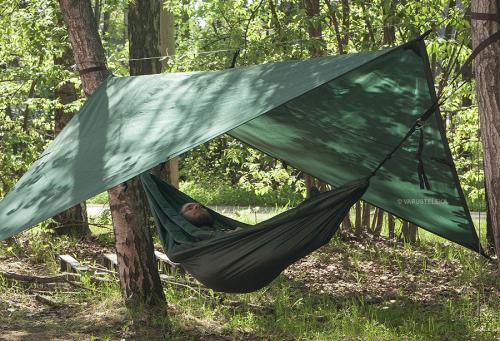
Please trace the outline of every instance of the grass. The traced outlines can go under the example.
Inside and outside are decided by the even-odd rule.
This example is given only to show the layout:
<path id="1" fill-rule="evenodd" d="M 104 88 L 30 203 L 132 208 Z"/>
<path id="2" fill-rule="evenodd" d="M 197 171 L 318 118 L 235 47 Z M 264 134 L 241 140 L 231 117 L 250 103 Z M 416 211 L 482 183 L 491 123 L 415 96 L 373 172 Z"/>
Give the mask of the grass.
<path id="1" fill-rule="evenodd" d="M 359 294 L 345 296 L 324 292 L 317 287 L 303 285 L 308 281 L 307 276 L 296 281 L 294 271 L 281 276 L 268 287 L 256 293 L 241 295 L 230 295 L 231 299 L 272 308 L 272 312 L 256 312 L 248 307 L 236 310 L 219 304 L 211 305 L 204 296 L 193 296 L 192 291 L 169 288 L 166 291 L 169 302 L 173 302 L 176 310 L 184 313 L 172 317 L 174 327 L 180 332 L 185 324 L 190 320 L 185 317 L 190 316 L 199 321 L 208 321 L 215 322 L 217 336 L 228 336 L 240 337 L 248 334 L 272 340 L 322 340 L 345 339 L 380 340 L 400 339 L 417 340 L 493 340 L 500 335 L 498 309 L 495 295 L 483 295 L 481 299 L 481 323 L 479 324 L 477 311 L 478 303 L 475 289 L 478 285 L 471 282 L 472 276 L 458 277 L 452 285 L 470 286 L 460 295 L 447 296 L 441 291 L 435 292 L 431 291 L 426 299 L 411 295 L 406 289 L 399 291 L 395 287 L 395 294 L 389 298 L 377 300 L 369 299 L 367 293 L 363 294 L 363 290 L 373 295 L 375 291 L 368 269 L 358 268 L 358 265 L 371 261 L 384 272 L 384 265 L 379 265 L 374 254 L 385 255 L 387 259 L 401 259 L 401 273 L 420 274 L 423 268 L 421 261 L 430 255 L 426 255 L 416 263 L 407 260 L 412 257 L 411 251 L 401 248 L 403 255 L 399 257 L 394 253 L 386 254 L 387 250 L 378 250 L 364 243 L 368 250 L 354 247 L 336 239 L 327 247 L 334 251 L 350 252 L 349 259 L 355 266 L 349 270 L 359 269 L 361 276 L 356 285 L 362 289 Z M 316 252 L 310 258 L 319 258 L 322 263 L 330 257 L 323 252 Z M 465 270 L 477 274 L 477 266 Z M 390 261 L 385 267 L 394 266 L 398 262 Z M 440 260 L 431 255 L 432 261 Z M 498 291 L 498 282 L 493 280 L 496 286 Z"/>
<path id="2" fill-rule="evenodd" d="M 46 294 L 59 305 L 53 309 L 36 302 L 33 297 L 34 290 L 46 289 L 34 285 L 26 286 L 20 283 L 11 283 L 0 277 L 0 329 L 9 340 L 25 331 L 33 340 L 54 338 L 111 340 L 141 338 L 155 340 L 261 340 L 497 340 L 500 336 L 500 316 L 498 306 L 500 282 L 494 266 L 467 249 L 421 230 L 418 245 L 397 243 L 383 238 L 373 238 L 368 234 L 357 237 L 348 233 L 339 234 L 327 245 L 290 267 L 269 286 L 255 293 L 237 295 L 216 293 L 199 288 L 166 285 L 164 290 L 168 304 L 168 314 L 159 314 L 152 323 L 135 330 L 132 323 L 134 313 L 124 307 L 119 286 L 116 282 L 97 286 L 90 282 L 88 276 L 82 277 L 81 288 L 67 288 L 63 290 L 51 290 Z M 92 255 L 102 249 L 111 247 L 112 230 L 95 225 L 92 230 L 96 237 L 90 242 L 55 237 L 44 227 L 25 232 L 16 238 L 16 243 L 0 243 L 0 266 L 2 270 L 22 263 L 31 272 L 43 274 L 57 272 L 55 257 L 58 253 L 68 253 L 92 263 Z M 250 211 L 239 212 L 238 219 L 254 224 L 255 215 Z M 109 223 L 109 216 L 96 217 L 100 223 Z M 239 302 L 238 306 L 230 305 L 235 301 Z M 172 330 L 165 333 L 166 325 Z"/>
<path id="3" fill-rule="evenodd" d="M 256 206 L 296 206 L 305 198 L 299 193 L 295 192 L 293 188 L 288 186 L 276 191 L 270 191 L 264 194 L 257 194 L 253 191 L 248 190 L 238 187 L 233 187 L 226 184 L 215 184 L 210 188 L 204 188 L 192 181 L 184 181 L 180 183 L 180 190 L 202 203 L 210 203 L 210 205 Z M 108 197 L 106 192 L 104 192 L 86 201 L 91 204 L 108 204 Z"/>

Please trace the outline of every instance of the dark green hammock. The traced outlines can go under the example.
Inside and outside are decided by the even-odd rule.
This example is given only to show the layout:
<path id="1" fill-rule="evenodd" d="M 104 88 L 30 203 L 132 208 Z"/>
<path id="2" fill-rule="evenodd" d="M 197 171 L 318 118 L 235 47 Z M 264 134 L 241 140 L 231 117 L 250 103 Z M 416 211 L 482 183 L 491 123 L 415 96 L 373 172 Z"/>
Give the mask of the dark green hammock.
<path id="1" fill-rule="evenodd" d="M 267 285 L 289 265 L 329 242 L 353 204 L 361 198 L 368 186 L 368 179 L 363 179 L 349 183 L 305 201 L 298 206 L 261 223 L 254 225 L 245 224 L 221 215 L 211 209 L 205 208 L 214 216 L 216 230 L 214 238 L 206 239 L 207 231 L 192 225 L 179 214 L 182 204 L 196 201 L 155 176 L 144 173 L 141 178 L 166 254 L 173 262 L 180 263 L 182 267 L 207 287 L 217 291 L 240 293 L 255 291 Z M 234 229 L 238 227 L 243 230 L 226 234 L 221 229 Z"/>

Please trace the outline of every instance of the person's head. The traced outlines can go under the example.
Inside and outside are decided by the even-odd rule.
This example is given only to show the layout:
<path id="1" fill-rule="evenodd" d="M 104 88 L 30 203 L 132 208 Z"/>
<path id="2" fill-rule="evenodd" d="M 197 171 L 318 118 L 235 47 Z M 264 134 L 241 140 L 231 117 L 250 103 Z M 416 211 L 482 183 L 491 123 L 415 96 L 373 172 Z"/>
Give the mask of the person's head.
<path id="1" fill-rule="evenodd" d="M 180 211 L 181 215 L 192 224 L 199 227 L 202 226 L 211 226 L 213 223 L 213 218 L 209 212 L 201 205 L 192 201 L 191 203 L 187 203 L 183 205 Z"/>

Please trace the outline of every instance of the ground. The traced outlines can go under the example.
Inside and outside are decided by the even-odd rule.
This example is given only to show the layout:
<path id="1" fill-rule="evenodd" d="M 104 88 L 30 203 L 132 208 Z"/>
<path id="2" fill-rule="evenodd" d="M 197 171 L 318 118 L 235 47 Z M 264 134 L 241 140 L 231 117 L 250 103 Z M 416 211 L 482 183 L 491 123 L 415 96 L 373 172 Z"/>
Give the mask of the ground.
<path id="1" fill-rule="evenodd" d="M 177 277 L 165 284 L 169 319 L 164 315 L 145 321 L 134 320 L 123 304 L 117 282 L 92 284 L 87 275 L 74 283 L 37 284 L 0 279 L 0 340 L 136 340 L 258 340 L 262 339 L 285 340 L 303 339 L 314 340 L 348 339 L 493 340 L 500 339 L 500 317 L 499 311 L 500 283 L 494 266 L 462 248 L 442 242 L 410 246 L 366 233 L 360 236 L 344 232 L 327 245 L 293 265 L 268 287 L 252 294 L 239 295 L 219 294 L 189 283 L 189 278 Z M 112 251 L 111 243 L 102 237 L 78 241 L 63 239 L 41 247 L 54 237 L 37 233 L 38 241 L 20 236 L 16 241 L 4 242 L 0 247 L 0 271 L 31 275 L 45 275 L 59 272 L 54 256 L 59 253 L 68 253 L 96 268 L 98 255 Z"/>

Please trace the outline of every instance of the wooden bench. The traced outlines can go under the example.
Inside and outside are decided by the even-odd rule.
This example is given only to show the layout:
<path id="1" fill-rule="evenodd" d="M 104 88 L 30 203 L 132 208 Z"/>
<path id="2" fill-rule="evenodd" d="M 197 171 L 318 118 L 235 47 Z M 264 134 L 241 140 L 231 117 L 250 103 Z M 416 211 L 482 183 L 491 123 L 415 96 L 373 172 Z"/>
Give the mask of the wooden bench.
<path id="1" fill-rule="evenodd" d="M 87 266 L 83 265 L 82 265 L 73 257 L 69 255 L 59 255 L 58 257 L 60 265 L 60 271 L 63 272 L 75 272 L 73 273 L 85 272 L 89 270 Z"/>
<path id="2" fill-rule="evenodd" d="M 117 255 L 113 253 L 107 253 L 102 256 L 101 261 L 102 265 L 103 265 L 108 269 L 114 271 L 118 271 L 118 268 Z"/>
<path id="3" fill-rule="evenodd" d="M 154 250 L 156 251 L 154 251 L 158 266 L 159 271 L 163 273 L 175 275 L 176 274 L 182 274 L 185 272 L 182 268 L 179 263 L 172 262 L 168 257 L 167 255 L 159 251 Z"/>

